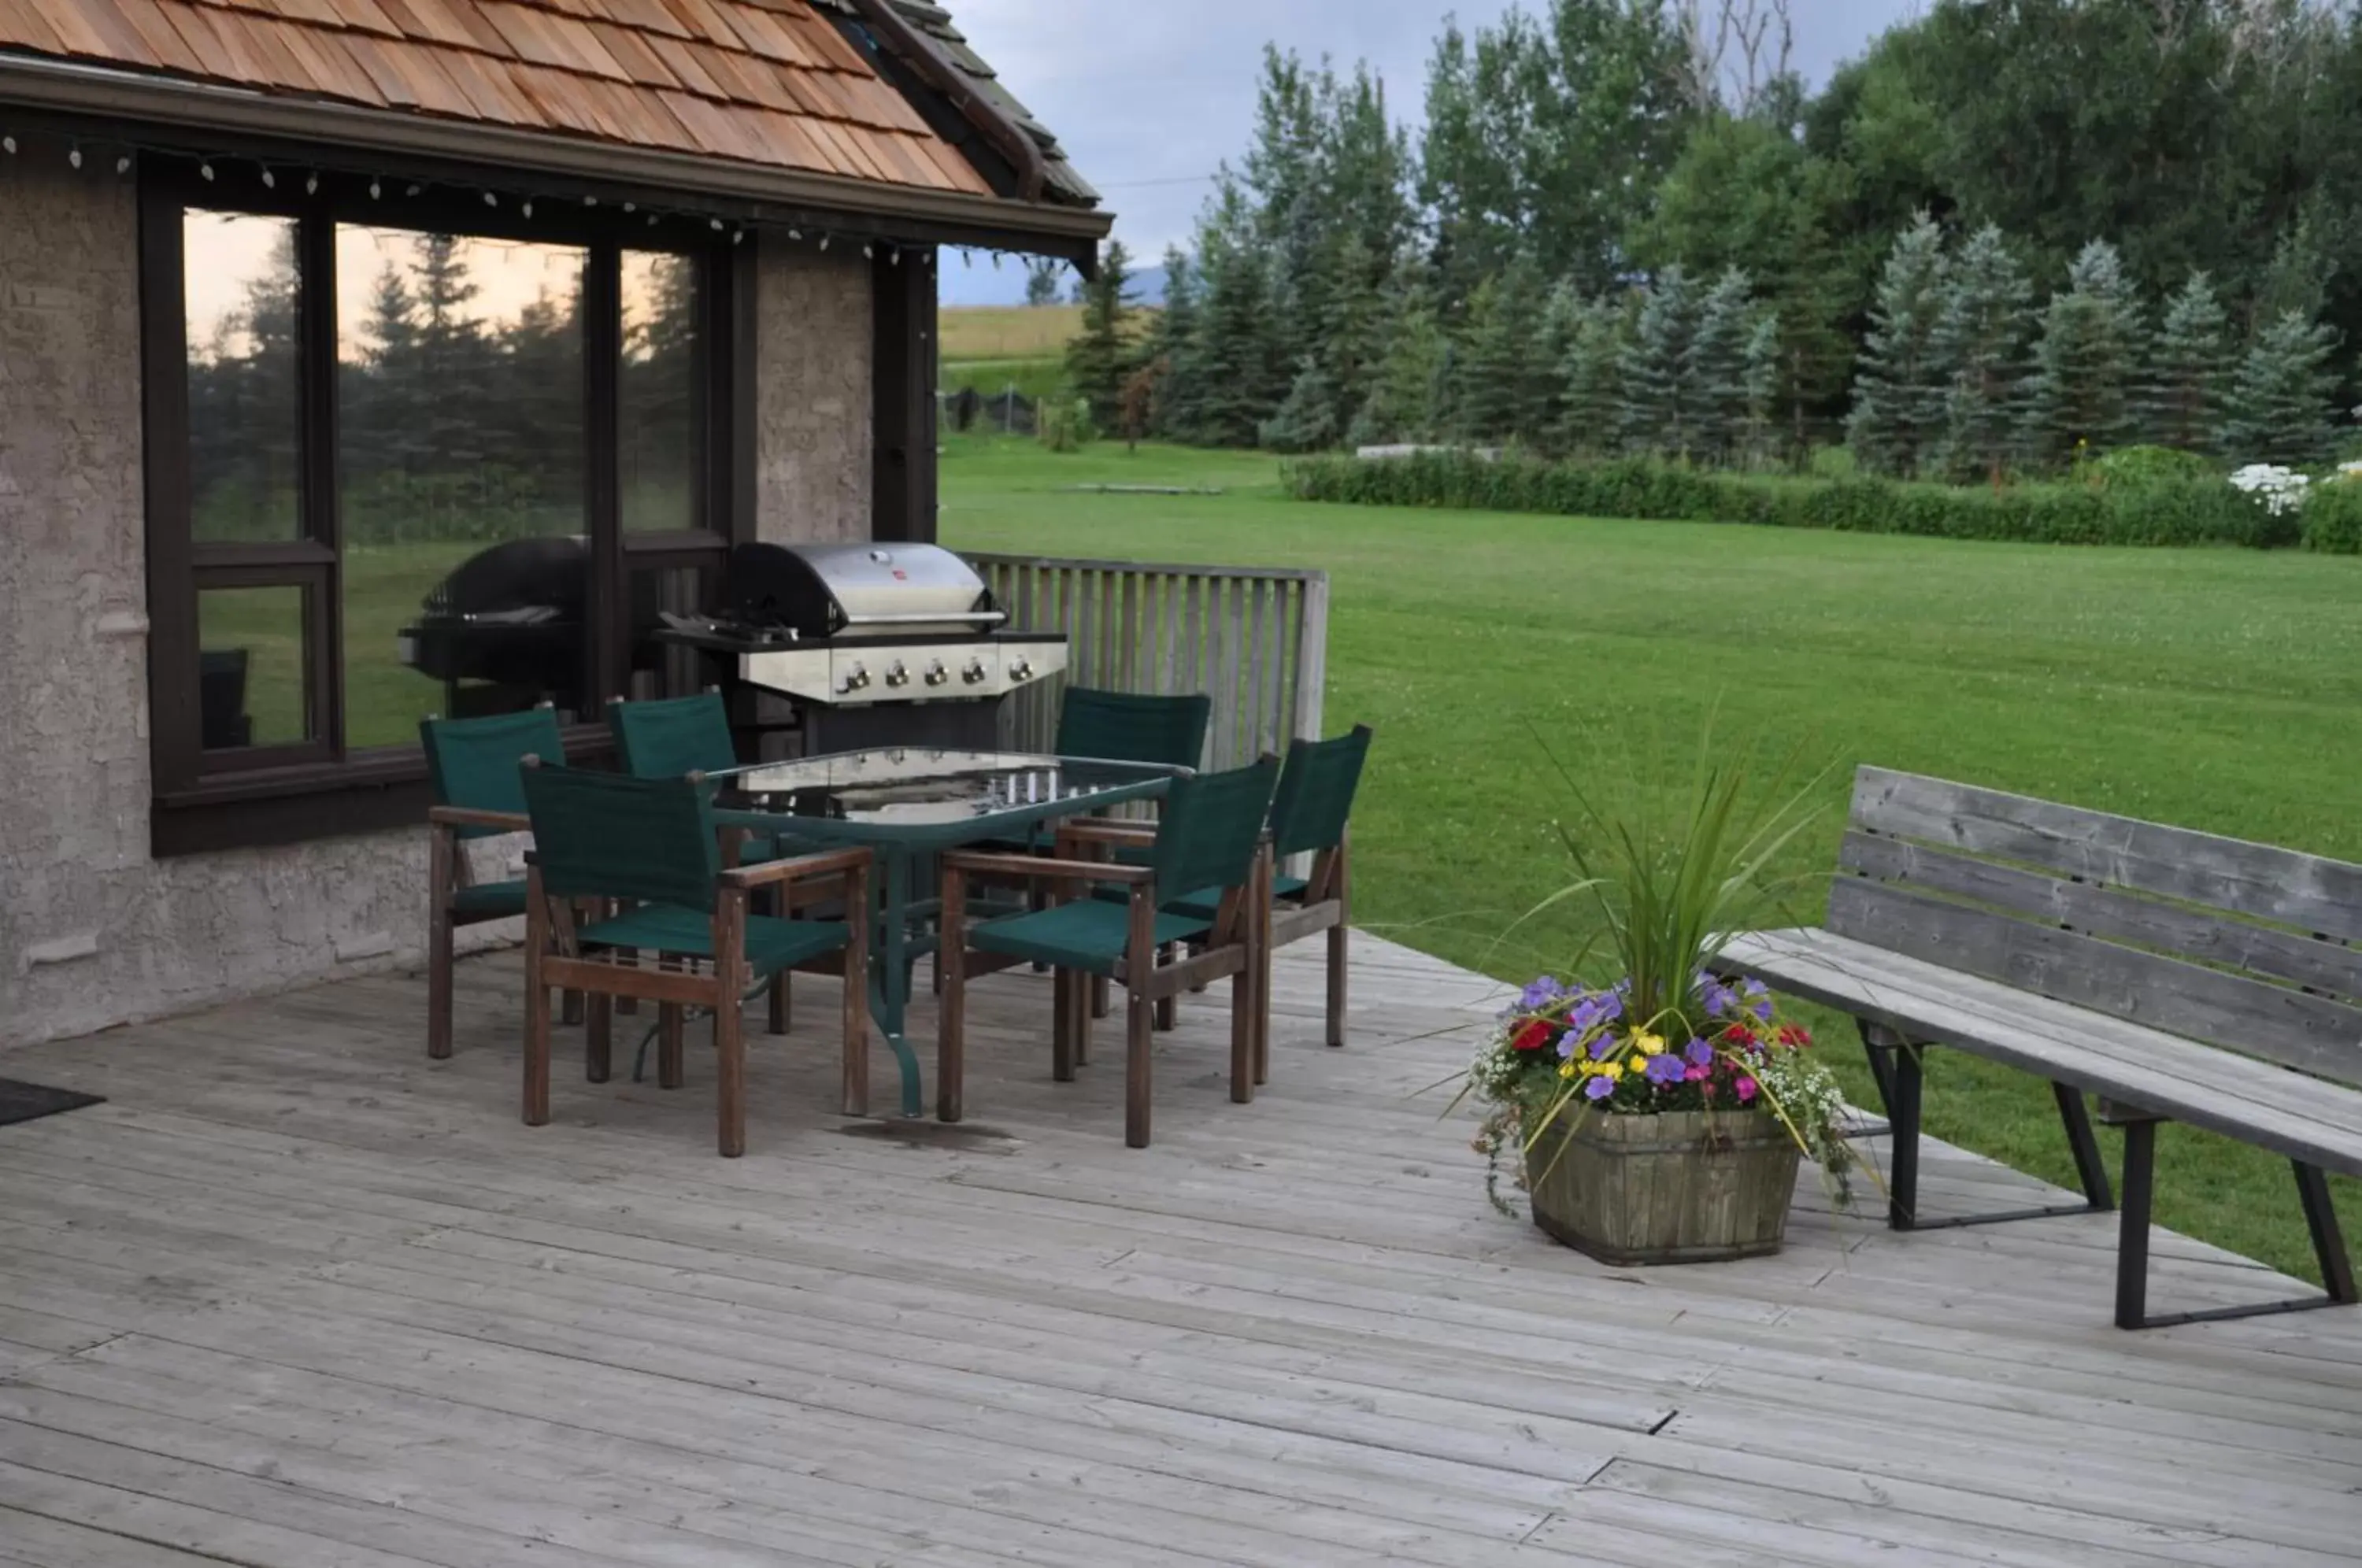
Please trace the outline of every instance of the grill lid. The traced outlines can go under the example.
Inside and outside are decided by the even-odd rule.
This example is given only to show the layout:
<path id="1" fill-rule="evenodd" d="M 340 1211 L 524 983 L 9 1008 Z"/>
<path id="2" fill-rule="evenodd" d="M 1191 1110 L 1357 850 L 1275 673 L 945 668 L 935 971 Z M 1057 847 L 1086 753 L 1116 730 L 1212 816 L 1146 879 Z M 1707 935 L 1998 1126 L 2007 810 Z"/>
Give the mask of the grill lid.
<path id="1" fill-rule="evenodd" d="M 732 612 L 736 620 L 758 627 L 782 626 L 801 637 L 900 635 L 974 635 L 993 630 L 1004 621 L 977 574 L 956 555 L 937 546 L 918 544 L 778 545 L 754 542 L 734 549 L 727 573 Z"/>

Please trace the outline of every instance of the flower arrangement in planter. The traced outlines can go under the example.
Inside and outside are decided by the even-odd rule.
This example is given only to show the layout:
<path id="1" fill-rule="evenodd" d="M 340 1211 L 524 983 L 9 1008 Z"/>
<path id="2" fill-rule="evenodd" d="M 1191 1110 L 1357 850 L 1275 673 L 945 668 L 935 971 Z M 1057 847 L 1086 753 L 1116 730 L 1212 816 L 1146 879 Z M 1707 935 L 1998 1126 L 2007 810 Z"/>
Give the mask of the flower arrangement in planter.
<path id="1" fill-rule="evenodd" d="M 1716 974 L 1719 948 L 1772 898 L 1762 872 L 1809 820 L 1810 786 L 1751 820 L 1739 814 L 1748 789 L 1745 766 L 1707 764 L 1671 832 L 1606 819 L 1584 803 L 1599 851 L 1561 830 L 1580 879 L 1549 902 L 1581 895 L 1595 903 L 1621 973 L 1601 987 L 1544 977 L 1526 987 L 1468 1070 L 1462 1091 L 1486 1107 L 1476 1146 L 1488 1159 L 1487 1190 L 1496 1207 L 1514 1213 L 1498 1183 L 1505 1162 L 1527 1192 L 1535 1223 L 1556 1239 L 1613 1264 L 1694 1262 L 1757 1255 L 1780 1247 L 1800 1157 L 1813 1158 L 1841 1205 L 1858 1161 L 1843 1135 L 1845 1103 L 1833 1076 L 1811 1055 L 1811 1033 L 1784 1015 L 1760 982 Z"/>

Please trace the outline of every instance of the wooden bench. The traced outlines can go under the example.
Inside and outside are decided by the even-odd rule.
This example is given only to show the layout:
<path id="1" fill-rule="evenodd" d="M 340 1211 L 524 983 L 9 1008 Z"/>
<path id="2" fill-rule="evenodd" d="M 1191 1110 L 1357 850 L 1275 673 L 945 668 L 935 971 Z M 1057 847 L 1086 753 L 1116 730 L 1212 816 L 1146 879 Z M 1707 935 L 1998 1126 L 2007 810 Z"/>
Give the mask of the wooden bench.
<path id="1" fill-rule="evenodd" d="M 1903 1231 L 2110 1209 L 2114 1204 L 2083 1097 L 2125 1134 L 2115 1321 L 2130 1329 L 2356 1302 L 2356 1282 L 2323 1173 L 2362 1170 L 2362 866 L 1880 768 L 1860 770 L 1825 927 L 1751 933 L 1733 940 L 1715 965 L 1857 1019 L 1891 1125 L 1890 1225 Z M 2300 1299 L 2157 1316 L 2146 1310 L 2156 1126 L 2166 1120 L 2207 1129 L 2289 1157 L 2327 1292 Z M 1916 1211 L 1924 1051 L 1936 1046 L 1961 1050 L 2036 1074 L 2050 1081 L 2086 1199 L 2075 1205 L 1937 1219 Z"/>

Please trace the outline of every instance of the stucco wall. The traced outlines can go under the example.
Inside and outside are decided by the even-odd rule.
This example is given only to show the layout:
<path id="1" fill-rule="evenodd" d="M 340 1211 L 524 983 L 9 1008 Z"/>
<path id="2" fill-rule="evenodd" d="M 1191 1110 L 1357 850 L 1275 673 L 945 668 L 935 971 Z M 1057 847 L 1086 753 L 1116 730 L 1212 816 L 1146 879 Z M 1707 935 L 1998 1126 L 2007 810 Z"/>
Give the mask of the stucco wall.
<path id="1" fill-rule="evenodd" d="M 424 944 L 424 834 L 408 831 L 263 850 L 152 860 L 149 855 L 149 770 L 135 196 L 105 159 L 76 174 L 58 158 L 0 159 L 0 1045 L 55 1037 L 369 968 L 416 964 Z M 854 256 L 789 255 L 762 264 L 759 461 L 761 532 L 768 538 L 865 537 L 868 528 L 870 304 L 866 267 Z M 497 941 L 499 927 L 461 934 Z"/>
<path id="2" fill-rule="evenodd" d="M 758 536 L 780 542 L 867 539 L 871 531 L 873 301 L 870 264 L 855 246 L 838 246 L 824 253 L 808 244 L 767 246 L 757 260 L 758 440 L 756 501 Z"/>

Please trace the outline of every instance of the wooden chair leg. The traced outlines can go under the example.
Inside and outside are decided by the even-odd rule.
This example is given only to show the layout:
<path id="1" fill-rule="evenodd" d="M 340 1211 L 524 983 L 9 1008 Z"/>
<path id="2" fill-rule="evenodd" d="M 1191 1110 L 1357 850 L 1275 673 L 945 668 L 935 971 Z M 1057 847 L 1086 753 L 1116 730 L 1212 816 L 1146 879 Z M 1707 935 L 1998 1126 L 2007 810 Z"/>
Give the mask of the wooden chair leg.
<path id="1" fill-rule="evenodd" d="M 568 1027 L 581 1027 L 586 1021 L 586 999 L 583 991 L 569 989 L 560 993 L 558 1021 Z M 576 929 L 591 922 L 593 917 L 587 902 L 576 901 L 571 908 Z"/>
<path id="2" fill-rule="evenodd" d="M 774 975 L 769 987 L 767 1000 L 767 1032 L 774 1036 L 783 1036 L 789 1032 L 791 1010 L 789 971 L 783 968 Z"/>
<path id="3" fill-rule="evenodd" d="M 940 994 L 938 1047 L 938 1118 L 945 1123 L 958 1122 L 964 1115 L 965 1017 L 966 996 L 965 952 L 965 876 L 955 868 L 945 871 L 934 972 Z"/>
<path id="4" fill-rule="evenodd" d="M 1258 1002 L 1252 947 L 1246 966 L 1232 977 L 1231 1062 L 1231 1097 L 1234 1103 L 1253 1103 L 1256 1083 L 1262 1080 L 1256 1066 Z"/>
<path id="5" fill-rule="evenodd" d="M 1112 984 L 1109 977 L 1102 976 L 1094 976 L 1091 980 L 1090 998 L 1090 1016 L 1094 1019 L 1104 1019 L 1110 1014 Z"/>
<path id="6" fill-rule="evenodd" d="M 1339 922 L 1327 932 L 1326 1045 L 1340 1049 L 1345 1044 L 1349 986 L 1349 932 L 1341 910 Z"/>
<path id="7" fill-rule="evenodd" d="M 745 953 L 746 905 L 744 891 L 724 889 L 717 907 L 714 935 L 714 1043 L 717 1056 L 718 1148 L 723 1157 L 738 1158 L 745 1148 L 745 1046 L 743 1029 L 743 999 L 746 972 Z"/>
<path id="8" fill-rule="evenodd" d="M 658 1003 L 658 1083 L 661 1089 L 679 1089 L 685 1081 L 684 1012 L 680 1004 L 670 1002 Z"/>
<path id="9" fill-rule="evenodd" d="M 1169 994 L 1157 999 L 1154 1004 L 1153 1028 L 1160 1032 L 1172 1032 L 1177 1026 L 1177 995 Z M 1170 944 L 1164 950 L 1162 961 L 1168 961 L 1180 951 L 1179 944 Z"/>
<path id="10" fill-rule="evenodd" d="M 1095 977 L 1087 972 L 1076 971 L 1073 982 L 1075 992 L 1070 1016 L 1073 1031 L 1073 1061 L 1076 1066 L 1088 1066 L 1091 1059 L 1093 1022 L 1102 1013 L 1095 1012 L 1092 1005 Z"/>
<path id="11" fill-rule="evenodd" d="M 543 982 L 543 956 L 548 937 L 547 915 L 544 910 L 537 870 L 530 876 L 528 892 L 528 925 L 525 955 L 525 1007 L 522 1119 L 527 1126 L 543 1126 L 550 1117 L 550 1008 L 548 989 Z"/>
<path id="12" fill-rule="evenodd" d="M 589 994 L 586 1003 L 585 1065 L 587 1081 L 597 1084 L 609 1082 L 612 1070 L 612 1029 L 613 998 L 603 991 Z"/>
<path id="13" fill-rule="evenodd" d="M 1074 1043 L 1076 976 L 1072 971 L 1058 969 L 1053 972 L 1054 1017 L 1053 1023 L 1053 1071 L 1054 1082 L 1070 1082 L 1075 1080 L 1076 1064 Z"/>
<path id="14" fill-rule="evenodd" d="M 431 1059 L 447 1059 L 452 1055 L 453 966 L 454 929 L 449 907 L 453 840 L 447 831 L 438 826 L 430 831 L 430 902 L 427 952 L 428 1009 L 428 1054 Z"/>
<path id="15" fill-rule="evenodd" d="M 1126 1143 L 1131 1148 L 1148 1148 L 1151 1141 L 1151 1119 L 1153 1005 L 1142 991 L 1127 988 L 1126 1017 Z"/>

